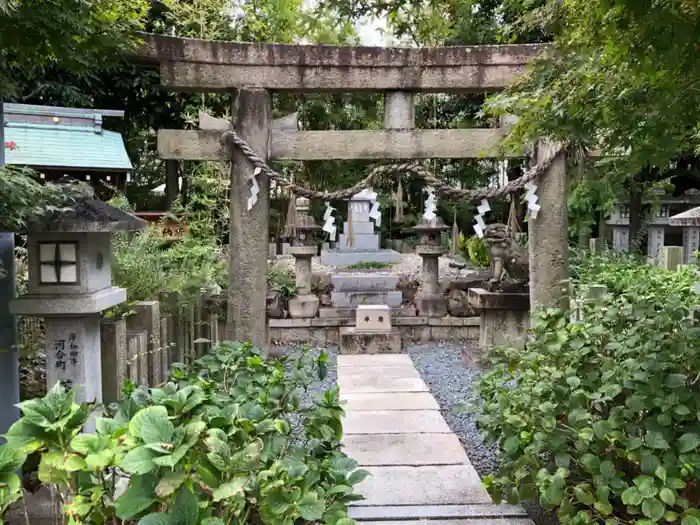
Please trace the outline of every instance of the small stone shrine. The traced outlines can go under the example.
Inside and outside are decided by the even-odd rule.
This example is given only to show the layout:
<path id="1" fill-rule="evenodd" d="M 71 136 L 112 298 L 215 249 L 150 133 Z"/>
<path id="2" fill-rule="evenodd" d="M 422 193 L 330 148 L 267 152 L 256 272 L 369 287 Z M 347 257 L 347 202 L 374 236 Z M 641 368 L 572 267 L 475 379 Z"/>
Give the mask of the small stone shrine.
<path id="1" fill-rule="evenodd" d="M 18 315 L 43 317 L 45 325 L 47 388 L 51 388 L 59 381 L 69 388 L 77 387 L 77 402 L 102 402 L 102 364 L 100 330 L 101 312 L 127 300 L 126 289 L 111 286 L 111 236 L 112 232 L 144 230 L 147 222 L 96 199 L 90 194 L 79 200 L 70 208 L 35 219 L 26 226 L 29 272 L 28 293 L 10 302 L 11 314 Z"/>
<path id="2" fill-rule="evenodd" d="M 398 263 L 401 259 L 400 254 L 394 250 L 380 249 L 380 237 L 375 231 L 375 224 L 371 219 L 373 215 L 379 226 L 380 215 L 377 209 L 376 193 L 370 187 L 353 196 L 350 201 L 348 210 L 349 220 L 343 224 L 343 233 L 339 235 L 339 240 L 335 249 L 324 250 L 321 255 L 321 264 L 333 266 L 346 266 L 363 262 Z"/>

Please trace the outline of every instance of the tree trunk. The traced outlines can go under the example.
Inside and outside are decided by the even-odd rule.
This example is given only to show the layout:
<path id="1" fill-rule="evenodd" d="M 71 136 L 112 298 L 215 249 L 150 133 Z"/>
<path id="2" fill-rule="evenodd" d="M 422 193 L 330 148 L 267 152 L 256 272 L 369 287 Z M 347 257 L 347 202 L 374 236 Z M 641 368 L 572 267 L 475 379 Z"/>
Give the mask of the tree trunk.
<path id="1" fill-rule="evenodd" d="M 630 192 L 629 209 L 629 250 L 633 253 L 640 253 L 641 247 L 641 240 L 639 237 L 641 232 L 642 222 L 642 193 L 636 184 L 633 183 L 633 186 Z"/>

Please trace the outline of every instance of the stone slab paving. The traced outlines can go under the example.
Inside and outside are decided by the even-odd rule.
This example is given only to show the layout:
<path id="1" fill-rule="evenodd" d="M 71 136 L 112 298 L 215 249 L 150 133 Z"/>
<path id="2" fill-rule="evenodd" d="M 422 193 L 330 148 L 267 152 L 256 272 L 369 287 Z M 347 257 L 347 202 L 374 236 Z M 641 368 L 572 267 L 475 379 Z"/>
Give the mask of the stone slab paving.
<path id="1" fill-rule="evenodd" d="M 424 382 L 421 378 L 409 377 L 385 377 L 373 374 L 345 376 L 344 371 L 339 369 L 337 383 L 342 392 L 355 393 L 381 393 L 404 392 L 429 392 L 429 390 Z"/>
<path id="2" fill-rule="evenodd" d="M 352 411 L 397 410 L 439 410 L 439 405 L 430 393 L 426 392 L 391 392 L 389 393 L 368 393 L 346 394 L 341 393 L 341 401 L 343 401 L 345 410 Z"/>
<path id="3" fill-rule="evenodd" d="M 402 434 L 364 434 L 346 435 L 344 442 L 346 454 L 365 466 L 422 465 L 463 464 L 467 462 L 467 456 L 458 438 L 453 433 L 445 433 L 439 434 L 433 433 L 417 434 L 406 433 Z"/>
<path id="4" fill-rule="evenodd" d="M 410 367 L 414 366 L 409 354 L 387 354 L 359 355 L 355 355 L 338 355 L 337 360 L 337 367 L 341 368 L 349 366 L 358 366 L 366 368 L 376 366 L 397 366 L 404 365 Z"/>
<path id="5" fill-rule="evenodd" d="M 429 525 L 532 525 L 532 522 L 526 518 L 465 518 L 463 519 L 430 519 Z M 428 525 L 425 520 L 382 520 L 381 525 L 407 525 L 415 523 L 420 523 L 423 525 Z M 357 520 L 357 524 L 374 523 L 371 521 Z"/>
<path id="6" fill-rule="evenodd" d="M 378 525 L 408 525 L 429 520 L 435 525 L 532 525 L 521 506 L 494 505 L 460 443 L 443 418 L 438 405 L 413 365 L 409 356 L 404 354 L 376 354 L 372 355 L 339 355 L 337 360 L 340 397 L 345 404 L 344 433 L 345 452 L 373 474 L 356 487 L 365 498 L 351 507 L 351 517 L 362 523 L 374 522 Z"/>
<path id="7" fill-rule="evenodd" d="M 470 463 L 462 465 L 373 467 L 368 470 L 373 474 L 356 487 L 365 498 L 362 503 L 369 506 L 390 505 L 438 505 L 472 503 L 482 503 L 487 504 L 493 502 L 484 488 L 478 475 Z"/>
<path id="8" fill-rule="evenodd" d="M 452 433 L 439 411 L 431 410 L 417 410 L 405 411 L 387 410 L 385 411 L 346 411 L 346 416 L 343 422 L 344 433 L 348 435 L 355 434 L 392 434 L 437 433 Z"/>

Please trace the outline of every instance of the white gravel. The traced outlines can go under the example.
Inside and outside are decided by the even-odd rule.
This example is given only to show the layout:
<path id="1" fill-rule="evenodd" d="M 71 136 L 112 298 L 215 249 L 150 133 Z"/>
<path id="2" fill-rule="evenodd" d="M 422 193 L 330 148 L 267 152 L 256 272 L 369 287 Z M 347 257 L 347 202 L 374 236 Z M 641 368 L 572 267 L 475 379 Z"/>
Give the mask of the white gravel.
<path id="1" fill-rule="evenodd" d="M 377 273 L 387 273 L 396 274 L 419 280 L 422 272 L 422 259 L 419 255 L 413 254 L 401 254 L 401 262 L 382 270 L 376 270 Z M 439 279 L 454 278 L 464 278 L 474 274 L 475 270 L 467 268 L 463 269 L 451 268 L 448 264 L 454 260 L 446 255 L 439 258 Z M 319 256 L 312 259 L 312 270 L 315 272 L 321 272 L 331 274 L 344 267 L 321 265 Z M 279 256 L 275 265 L 282 266 L 288 266 L 293 268 L 295 259 L 291 256 Z"/>

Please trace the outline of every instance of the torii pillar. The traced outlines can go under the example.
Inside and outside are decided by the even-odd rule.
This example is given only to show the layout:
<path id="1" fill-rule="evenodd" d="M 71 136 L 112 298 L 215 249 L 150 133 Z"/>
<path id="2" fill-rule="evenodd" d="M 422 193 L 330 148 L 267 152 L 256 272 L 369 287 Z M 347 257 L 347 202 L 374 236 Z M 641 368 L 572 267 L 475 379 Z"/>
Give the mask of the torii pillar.
<path id="1" fill-rule="evenodd" d="M 229 276 L 226 339 L 232 341 L 250 341 L 266 352 L 269 344 L 268 324 L 266 312 L 267 284 L 266 280 L 268 245 L 270 199 L 268 177 L 262 173 L 256 176 L 260 191 L 257 197 L 257 202 L 249 212 L 247 208 L 247 201 L 250 194 L 250 180 L 255 168 L 248 159 L 238 148 L 232 147 L 229 255 Z M 234 130 L 256 153 L 263 161 L 267 162 L 271 107 L 271 93 L 265 89 L 238 90 L 232 113 L 235 117 Z"/>

